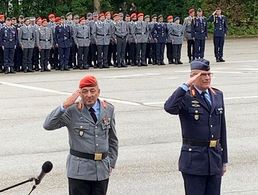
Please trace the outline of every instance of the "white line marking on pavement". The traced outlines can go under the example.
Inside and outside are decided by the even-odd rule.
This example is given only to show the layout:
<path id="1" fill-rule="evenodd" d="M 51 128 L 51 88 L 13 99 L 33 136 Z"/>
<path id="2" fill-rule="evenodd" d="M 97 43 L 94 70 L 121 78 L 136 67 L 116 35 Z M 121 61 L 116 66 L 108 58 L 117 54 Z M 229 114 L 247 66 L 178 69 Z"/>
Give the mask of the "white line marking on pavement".
<path id="1" fill-rule="evenodd" d="M 45 92 L 57 94 L 64 95 L 69 95 L 73 93 L 59 91 L 55 90 L 38 87 L 29 86 L 7 82 L 0 81 L 0 85 L 1 84 L 14 87 L 27 89 L 32 90 Z M 166 102 L 165 101 L 161 102 L 147 102 L 139 103 L 131 101 L 121 100 L 117 99 L 107 98 L 101 97 L 101 99 L 104 99 L 111 102 L 127 105 L 140 106 L 147 106 L 158 105 L 162 105 Z M 247 99 L 258 99 L 258 96 L 242 96 L 244 97 L 239 96 L 237 97 L 227 97 L 223 98 L 226 100 L 230 100 Z"/>

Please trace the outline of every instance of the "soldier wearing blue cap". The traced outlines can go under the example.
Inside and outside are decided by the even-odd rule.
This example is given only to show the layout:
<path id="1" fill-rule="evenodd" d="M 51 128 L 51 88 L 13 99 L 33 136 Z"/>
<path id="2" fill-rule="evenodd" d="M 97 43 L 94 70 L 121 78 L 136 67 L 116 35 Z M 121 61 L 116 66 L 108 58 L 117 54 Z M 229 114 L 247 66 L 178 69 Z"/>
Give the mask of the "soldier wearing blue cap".
<path id="1" fill-rule="evenodd" d="M 179 115 L 181 124 L 182 140 L 183 141 L 179 161 L 179 171 L 181 171 L 184 181 L 185 193 L 188 195 L 220 195 L 221 183 L 221 179 L 226 170 L 226 163 L 228 162 L 226 130 L 225 113 L 223 95 L 222 91 L 211 87 L 211 75 L 209 61 L 203 59 L 191 61 L 191 72 L 189 80 L 177 88 L 170 97 L 169 97 L 164 106 L 165 111 L 173 115 Z"/>
<path id="2" fill-rule="evenodd" d="M 191 33 L 191 35 L 194 39 L 195 44 L 194 49 L 195 50 L 194 55 L 195 59 L 197 59 L 204 58 L 205 44 L 205 42 L 208 36 L 207 21 L 206 17 L 203 16 L 203 11 L 199 8 L 197 11 L 197 17 L 192 20 Z"/>
<path id="3" fill-rule="evenodd" d="M 228 30 L 227 19 L 221 12 L 221 8 L 219 7 L 217 7 L 216 11 L 209 17 L 209 21 L 214 23 L 214 35 L 213 39 L 214 41 L 214 53 L 216 60 L 216 62 L 225 62 L 225 60 L 223 58 L 223 51 L 225 36 L 226 35 Z"/>

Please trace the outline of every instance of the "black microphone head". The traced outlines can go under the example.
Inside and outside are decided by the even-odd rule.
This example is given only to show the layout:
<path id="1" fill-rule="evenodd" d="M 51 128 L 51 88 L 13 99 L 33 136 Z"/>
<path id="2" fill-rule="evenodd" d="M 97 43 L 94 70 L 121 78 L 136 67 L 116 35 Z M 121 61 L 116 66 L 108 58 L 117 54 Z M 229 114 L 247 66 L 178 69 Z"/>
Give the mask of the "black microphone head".
<path id="1" fill-rule="evenodd" d="M 52 170 L 53 166 L 53 165 L 50 161 L 46 161 L 42 166 L 42 170 L 44 173 L 48 173 Z"/>

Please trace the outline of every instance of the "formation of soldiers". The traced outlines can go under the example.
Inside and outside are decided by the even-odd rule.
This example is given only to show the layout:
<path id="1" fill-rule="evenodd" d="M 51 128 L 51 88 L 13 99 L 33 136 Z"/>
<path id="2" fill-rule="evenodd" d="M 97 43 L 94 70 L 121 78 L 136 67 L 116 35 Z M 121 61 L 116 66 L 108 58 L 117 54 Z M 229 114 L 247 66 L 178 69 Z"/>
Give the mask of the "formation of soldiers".
<path id="1" fill-rule="evenodd" d="M 57 70 L 66 71 L 72 69 L 107 68 L 111 67 L 146 66 L 149 64 L 158 65 L 165 65 L 164 60 L 164 51 L 166 46 L 168 62 L 170 64 L 182 64 L 181 59 L 181 50 L 184 38 L 187 40 L 189 62 L 195 59 L 204 58 L 205 45 L 205 41 L 207 37 L 207 23 L 209 20 L 214 23 L 214 41 L 216 36 L 214 52 L 217 62 L 223 62 L 223 53 L 224 37 L 227 32 L 227 23 L 224 15 L 217 16 L 217 10 L 208 19 L 204 17 L 201 9 L 197 9 L 197 16 L 194 9 L 189 9 L 189 15 L 181 25 L 180 17 L 167 16 L 167 22 L 164 22 L 164 16 L 154 14 L 150 16 L 142 13 L 132 13 L 131 15 L 120 13 L 111 14 L 110 12 L 102 13 L 89 13 L 84 17 L 80 17 L 67 12 L 66 16 L 58 17 L 51 13 L 47 19 L 19 16 L 18 22 L 16 18 L 10 18 L 0 15 L 0 71 L 6 73 L 43 71 Z"/>

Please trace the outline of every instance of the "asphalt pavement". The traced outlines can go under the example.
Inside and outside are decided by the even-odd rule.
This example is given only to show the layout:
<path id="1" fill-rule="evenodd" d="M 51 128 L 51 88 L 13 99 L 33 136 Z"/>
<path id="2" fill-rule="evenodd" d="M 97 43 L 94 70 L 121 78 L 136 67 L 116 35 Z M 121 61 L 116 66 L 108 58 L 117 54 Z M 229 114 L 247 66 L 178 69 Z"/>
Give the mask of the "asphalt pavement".
<path id="1" fill-rule="evenodd" d="M 108 100 L 115 106 L 117 131 L 119 140 L 119 157 L 110 179 L 108 195 L 183 195 L 184 191 L 182 178 L 177 166 L 181 143 L 180 125 L 178 117 L 167 114 L 163 109 L 164 102 L 179 85 L 188 79 L 190 69 L 186 54 L 186 43 L 183 44 L 182 57 L 183 65 L 167 65 L 163 66 L 151 65 L 144 67 L 113 68 L 107 69 L 74 70 L 67 72 L 54 71 L 41 73 L 18 73 L 14 75 L 8 75 L 0 74 L 0 189 L 10 186 L 36 176 L 40 173 L 42 164 L 46 161 L 51 161 L 54 166 L 52 171 L 44 177 L 41 183 L 32 194 L 47 195 L 63 195 L 68 194 L 66 173 L 66 158 L 69 150 L 67 132 L 66 128 L 53 131 L 45 131 L 42 126 L 46 116 L 66 99 L 68 95 L 77 89 L 79 80 L 86 74 L 94 74 L 99 81 L 101 92 L 101 98 Z M 258 106 L 258 39 L 231 39 L 225 41 L 225 63 L 216 63 L 213 54 L 213 44 L 211 40 L 207 40 L 205 58 L 211 61 L 211 70 L 214 74 L 212 83 L 214 87 L 221 89 L 224 93 L 225 99 L 229 157 L 228 169 L 222 181 L 222 195 L 258 195 L 258 132 L 257 128 Z M 28 194 L 34 182 L 32 182 L 7 191 L 0 194 L 16 195 Z"/>

